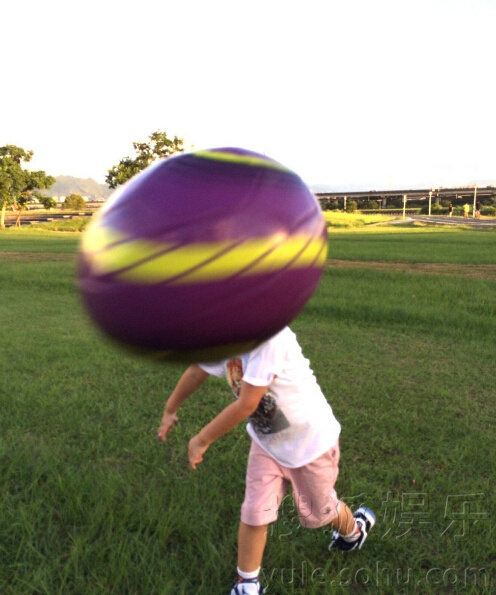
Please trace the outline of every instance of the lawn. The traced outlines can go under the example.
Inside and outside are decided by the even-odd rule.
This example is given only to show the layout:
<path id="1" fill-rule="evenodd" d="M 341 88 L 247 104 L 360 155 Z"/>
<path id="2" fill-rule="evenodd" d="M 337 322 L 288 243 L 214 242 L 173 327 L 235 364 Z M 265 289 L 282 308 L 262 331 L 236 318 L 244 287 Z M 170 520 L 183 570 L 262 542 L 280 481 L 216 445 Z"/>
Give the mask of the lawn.
<path id="1" fill-rule="evenodd" d="M 269 594 L 366 593 L 494 593 L 496 581 L 495 500 L 492 489 L 496 472 L 496 395 L 494 377 L 496 309 L 495 300 L 496 234 L 487 231 L 366 227 L 331 231 L 329 261 L 317 292 L 292 325 L 342 426 L 340 475 L 336 490 L 354 508 L 363 503 L 376 511 L 377 523 L 362 551 L 345 554 L 327 551 L 328 533 L 301 529 L 289 498 L 283 502 L 278 521 L 271 527 L 261 576 Z M 164 402 L 182 370 L 181 366 L 160 364 L 133 357 L 102 338 L 83 312 L 75 284 L 75 254 L 81 234 L 26 230 L 0 232 L 0 404 L 3 412 L 0 421 L 0 593 L 5 594 L 147 594 L 220 595 L 228 592 L 236 566 L 236 536 L 249 440 L 242 426 L 212 445 L 196 473 L 187 468 L 187 440 L 231 399 L 222 381 L 213 379 L 180 411 L 180 422 L 165 444 L 157 442 L 156 433 Z M 444 264 L 442 272 L 432 271 L 432 264 Z"/>

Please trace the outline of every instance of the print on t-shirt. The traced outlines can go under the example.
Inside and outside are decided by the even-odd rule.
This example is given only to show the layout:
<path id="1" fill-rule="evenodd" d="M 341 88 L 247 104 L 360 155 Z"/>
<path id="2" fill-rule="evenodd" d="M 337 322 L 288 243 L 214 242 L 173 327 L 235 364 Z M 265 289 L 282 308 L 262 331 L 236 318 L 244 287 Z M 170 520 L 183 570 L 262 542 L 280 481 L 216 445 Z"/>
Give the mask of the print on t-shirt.
<path id="1" fill-rule="evenodd" d="M 249 418 L 253 429 L 259 434 L 273 434 L 289 427 L 289 423 L 283 413 L 278 409 L 274 395 L 268 390 L 262 398 L 256 411 Z M 243 369 L 242 360 L 238 358 L 234 358 L 226 363 L 226 376 L 228 383 L 236 397 L 239 397 L 243 375 Z"/>

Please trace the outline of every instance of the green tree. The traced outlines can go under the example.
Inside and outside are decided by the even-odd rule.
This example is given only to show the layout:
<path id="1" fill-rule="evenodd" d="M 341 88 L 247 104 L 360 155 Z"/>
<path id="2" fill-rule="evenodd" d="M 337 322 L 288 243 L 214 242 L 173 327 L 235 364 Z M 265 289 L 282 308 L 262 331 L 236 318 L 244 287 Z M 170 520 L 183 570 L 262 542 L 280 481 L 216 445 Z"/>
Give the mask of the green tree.
<path id="1" fill-rule="evenodd" d="M 73 210 L 77 211 L 85 209 L 86 203 L 84 199 L 81 195 L 77 194 L 71 194 L 65 198 L 64 202 L 62 205 L 62 209 L 67 210 Z"/>
<path id="2" fill-rule="evenodd" d="M 51 196 L 49 196 L 43 195 L 39 193 L 35 193 L 34 195 L 47 211 L 52 209 L 56 207 L 57 203 L 55 199 Z"/>
<path id="3" fill-rule="evenodd" d="M 27 203 L 31 201 L 37 190 L 50 188 L 55 182 L 55 178 L 47 175 L 44 171 L 30 171 L 23 168 L 23 162 L 29 162 L 33 155 L 33 151 L 27 151 L 14 145 L 6 145 L 0 148 L 0 229 L 5 229 L 5 214 L 8 207 L 17 211 L 18 215 L 17 222 L 19 225 L 21 212 L 26 208 Z"/>
<path id="4" fill-rule="evenodd" d="M 346 212 L 349 213 L 355 213 L 357 209 L 358 206 L 356 201 L 348 201 L 346 205 Z"/>
<path id="5" fill-rule="evenodd" d="M 176 136 L 172 139 L 168 138 L 166 133 L 159 130 L 149 136 L 149 142 L 134 142 L 133 146 L 136 153 L 135 157 L 126 157 L 121 160 L 118 165 L 114 165 L 108 172 L 106 179 L 108 186 L 113 189 L 122 184 L 141 171 L 155 161 L 162 158 L 168 157 L 176 153 L 184 151 L 183 145 L 184 141 Z"/>

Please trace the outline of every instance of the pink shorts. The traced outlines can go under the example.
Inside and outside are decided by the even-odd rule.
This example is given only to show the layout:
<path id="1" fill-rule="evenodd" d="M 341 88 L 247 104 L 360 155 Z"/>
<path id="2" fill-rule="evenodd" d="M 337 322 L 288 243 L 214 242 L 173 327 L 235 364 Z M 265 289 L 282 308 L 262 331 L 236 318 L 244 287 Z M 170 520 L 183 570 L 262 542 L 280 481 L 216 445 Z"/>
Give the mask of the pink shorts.
<path id="1" fill-rule="evenodd" d="M 292 485 L 294 502 L 297 508 L 300 522 L 304 527 L 315 528 L 327 525 L 337 516 L 336 507 L 338 501 L 334 486 L 338 476 L 339 448 L 338 442 L 321 456 L 307 465 L 299 468 L 289 468 L 282 466 L 263 450 L 256 442 L 252 441 L 247 468 L 245 497 L 241 510 L 241 521 L 248 525 L 261 526 L 277 521 L 279 508 L 287 492 L 289 485 Z"/>

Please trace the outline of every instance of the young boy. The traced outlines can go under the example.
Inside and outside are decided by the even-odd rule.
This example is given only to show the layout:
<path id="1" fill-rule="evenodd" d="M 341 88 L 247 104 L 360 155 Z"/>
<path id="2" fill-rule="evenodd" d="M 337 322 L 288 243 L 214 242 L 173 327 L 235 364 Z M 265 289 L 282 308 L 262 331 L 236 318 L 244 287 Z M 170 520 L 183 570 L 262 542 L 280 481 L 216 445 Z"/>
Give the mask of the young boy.
<path id="1" fill-rule="evenodd" d="M 241 510 L 241 520 L 238 533 L 238 581 L 232 588 L 231 595 L 252 595 L 264 593 L 258 578 L 266 542 L 267 526 L 277 519 L 278 508 L 291 484 L 301 524 L 308 528 L 331 527 L 334 531 L 330 547 L 346 551 L 361 548 L 375 521 L 375 516 L 369 509 L 362 507 L 353 514 L 345 503 L 338 500 L 334 487 L 338 474 L 340 425 L 322 392 L 293 332 L 287 326 L 273 337 L 250 352 L 216 364 L 194 364 L 186 370 L 167 401 L 158 434 L 162 441 L 178 420 L 176 413 L 183 402 L 204 383 L 210 375 L 225 376 L 236 398 L 196 435 L 189 441 L 188 456 L 192 470 L 201 462 L 210 444 L 248 418 L 247 430 L 252 440 L 247 469 L 245 498 Z"/>

